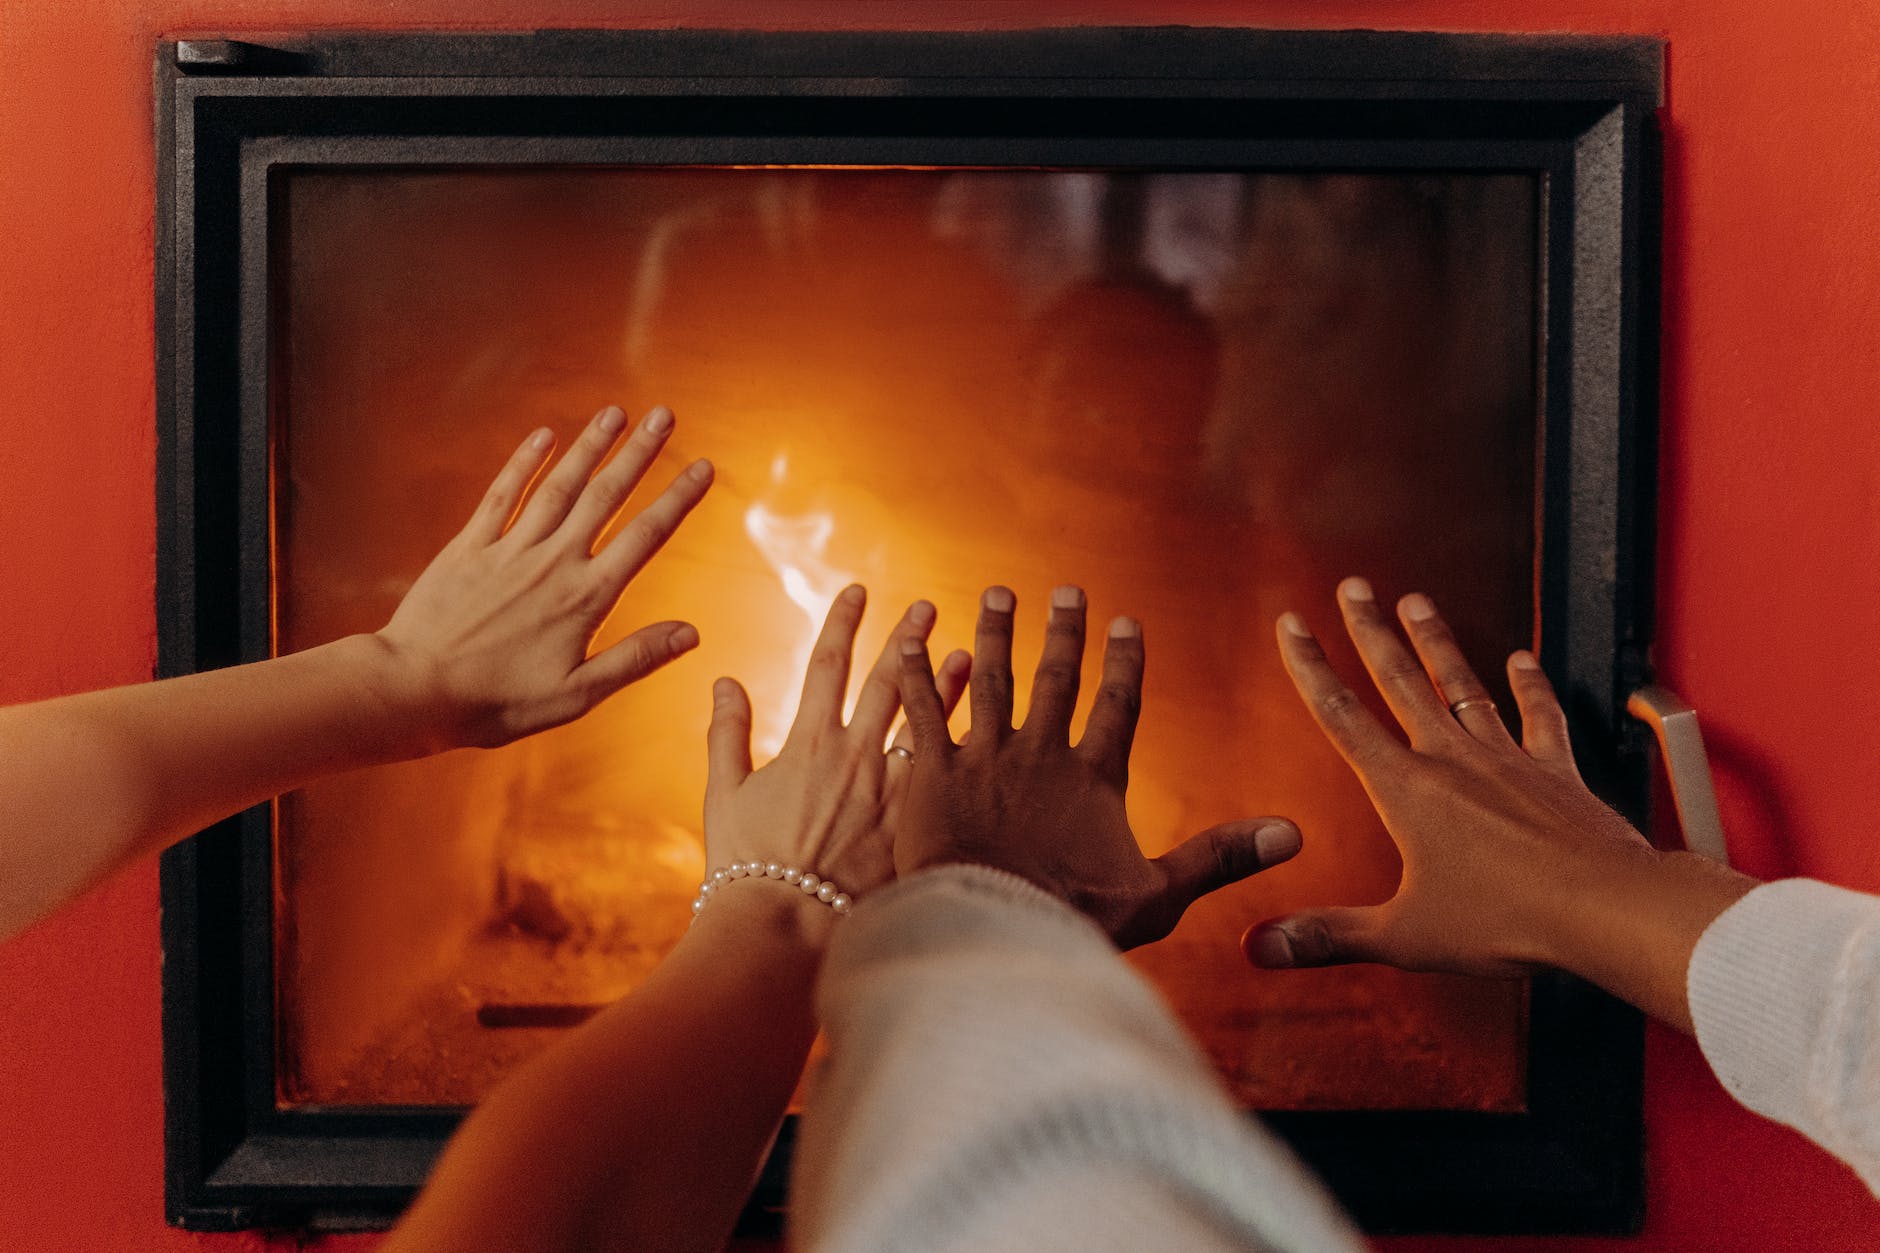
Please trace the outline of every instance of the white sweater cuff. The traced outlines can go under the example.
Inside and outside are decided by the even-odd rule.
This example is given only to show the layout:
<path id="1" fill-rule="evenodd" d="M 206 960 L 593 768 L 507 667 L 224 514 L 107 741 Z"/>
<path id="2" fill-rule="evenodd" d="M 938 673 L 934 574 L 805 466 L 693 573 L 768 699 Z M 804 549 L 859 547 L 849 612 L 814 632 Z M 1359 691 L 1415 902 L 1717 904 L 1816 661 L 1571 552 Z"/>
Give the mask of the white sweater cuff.
<path id="1" fill-rule="evenodd" d="M 1879 1082 L 1880 1024 L 1875 1021 L 1876 990 L 1871 984 L 1880 968 L 1880 899 L 1810 880 L 1771 882 L 1751 891 L 1714 920 L 1699 939 L 1688 970 L 1687 990 L 1696 1036 L 1707 1060 L 1727 1090 L 1746 1107 L 1798 1130 L 1855 1167 L 1871 1188 L 1880 1188 L 1880 1119 L 1867 1082 Z"/>

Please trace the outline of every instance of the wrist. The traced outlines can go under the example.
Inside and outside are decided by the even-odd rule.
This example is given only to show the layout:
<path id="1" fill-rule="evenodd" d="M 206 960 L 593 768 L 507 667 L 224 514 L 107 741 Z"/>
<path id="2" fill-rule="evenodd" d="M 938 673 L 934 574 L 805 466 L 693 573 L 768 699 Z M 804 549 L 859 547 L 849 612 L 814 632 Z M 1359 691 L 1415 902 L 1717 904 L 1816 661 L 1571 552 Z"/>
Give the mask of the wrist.
<path id="1" fill-rule="evenodd" d="M 762 947 L 764 952 L 821 957 L 842 917 L 827 904 L 789 884 L 761 877 L 730 880 L 715 889 L 703 908 L 695 914 L 690 934 L 738 935 Z"/>
<path id="2" fill-rule="evenodd" d="M 1608 860 L 1577 892 L 1563 893 L 1548 943 L 1550 964 L 1597 985 L 1675 1027 L 1690 1030 L 1684 975 L 1698 940 L 1713 920 L 1758 884 L 1757 880 L 1685 850 L 1660 851 L 1645 845 Z"/>
<path id="3" fill-rule="evenodd" d="M 451 719 L 441 711 L 442 703 L 435 697 L 436 685 L 427 665 L 379 631 L 345 637 L 329 647 L 339 651 L 349 675 L 364 695 L 365 714 L 376 737 L 382 742 L 386 761 L 423 757 L 463 746 Z"/>

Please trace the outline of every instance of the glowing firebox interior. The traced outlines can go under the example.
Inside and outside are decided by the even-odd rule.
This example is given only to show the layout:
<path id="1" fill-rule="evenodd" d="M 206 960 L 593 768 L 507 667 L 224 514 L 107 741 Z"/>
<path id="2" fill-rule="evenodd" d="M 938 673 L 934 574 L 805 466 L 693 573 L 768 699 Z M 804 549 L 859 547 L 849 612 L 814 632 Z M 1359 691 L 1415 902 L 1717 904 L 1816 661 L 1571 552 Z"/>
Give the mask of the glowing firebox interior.
<path id="1" fill-rule="evenodd" d="M 873 594 L 864 651 L 915 596 L 938 604 L 937 648 L 969 645 L 977 591 L 998 580 L 1020 593 L 1019 670 L 1035 660 L 1048 588 L 1069 580 L 1087 587 L 1096 620 L 1127 611 L 1144 621 L 1150 662 L 1129 800 L 1136 831 L 1150 854 L 1220 819 L 1278 811 L 1297 818 L 1308 841 L 1297 861 L 1202 903 L 1171 938 L 1130 958 L 1163 989 L 1247 1104 L 1264 1108 L 1522 1108 L 1525 988 L 1367 968 L 1270 975 L 1243 966 L 1236 940 L 1247 923 L 1307 903 L 1380 901 L 1393 891 L 1399 864 L 1381 824 L 1289 689 L 1272 645 L 1272 619 L 1288 605 L 1307 611 L 1348 674 L 1359 674 L 1329 602 L 1336 577 L 1366 572 L 1385 594 L 1434 592 L 1483 672 L 1533 637 L 1535 185 L 1522 177 L 829 169 L 468 169 L 295 173 L 275 185 L 275 591 L 281 652 L 379 626 L 527 429 L 545 422 L 569 437 L 603 403 L 672 406 L 681 426 L 655 478 L 710 455 L 720 482 L 692 520 L 631 588 L 600 643 L 659 617 L 695 621 L 703 646 L 574 725 L 495 751 L 466 751 L 337 779 L 288 796 L 278 806 L 278 1091 L 283 1104 L 363 1105 L 472 1103 L 515 1065 L 642 977 L 682 933 L 703 862 L 699 820 L 711 679 L 729 672 L 753 692 L 759 753 L 781 742 L 815 626 L 836 591 L 857 579 Z"/>

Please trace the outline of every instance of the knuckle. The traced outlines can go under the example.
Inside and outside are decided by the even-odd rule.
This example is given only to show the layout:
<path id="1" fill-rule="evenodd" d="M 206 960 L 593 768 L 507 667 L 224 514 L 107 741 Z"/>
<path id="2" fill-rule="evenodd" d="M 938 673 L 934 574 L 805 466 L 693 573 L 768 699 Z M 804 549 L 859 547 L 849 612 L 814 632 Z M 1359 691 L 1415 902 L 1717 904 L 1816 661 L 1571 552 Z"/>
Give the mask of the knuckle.
<path id="1" fill-rule="evenodd" d="M 1466 700 L 1487 700 L 1492 698 L 1485 686 L 1471 672 L 1463 671 L 1440 676 L 1438 683 L 1442 698 L 1451 705 Z"/>
<path id="2" fill-rule="evenodd" d="M 536 499 L 539 505 L 558 511 L 565 510 L 572 502 L 575 494 L 572 484 L 564 480 L 552 479 L 542 483 L 536 493 Z"/>
<path id="3" fill-rule="evenodd" d="M 1361 702 L 1352 688 L 1341 686 L 1321 694 L 1317 699 L 1318 708 L 1327 717 L 1336 720 L 1342 720 L 1357 712 L 1361 707 Z"/>
<path id="4" fill-rule="evenodd" d="M 622 536 L 631 547 L 639 549 L 654 547 L 662 543 L 666 537 L 666 529 L 657 517 L 648 513 L 642 513 L 634 518 L 622 528 Z"/>
<path id="5" fill-rule="evenodd" d="M 1378 665 L 1378 674 L 1381 680 L 1388 683 L 1408 683 L 1418 681 L 1427 682 L 1427 673 L 1421 663 L 1414 656 L 1399 654 L 1391 656 Z"/>
<path id="6" fill-rule="evenodd" d="M 1323 963 L 1337 960 L 1342 954 L 1341 943 L 1324 917 L 1309 916 L 1297 920 L 1287 928 L 1294 950 L 1300 960 L 1315 963 Z"/>
<path id="7" fill-rule="evenodd" d="M 1080 668 L 1063 661 L 1048 661 L 1040 664 L 1036 674 L 1035 687 L 1069 688 L 1076 686 L 1080 678 Z"/>
<path id="8" fill-rule="evenodd" d="M 981 639 L 1010 641 L 1013 630 L 1011 615 L 995 613 L 991 611 L 983 611 L 977 624 L 976 632 Z"/>
<path id="9" fill-rule="evenodd" d="M 1132 684 L 1116 680 L 1107 680 L 1099 686 L 1097 700 L 1132 720 L 1140 711 L 1141 699 L 1139 690 Z"/>

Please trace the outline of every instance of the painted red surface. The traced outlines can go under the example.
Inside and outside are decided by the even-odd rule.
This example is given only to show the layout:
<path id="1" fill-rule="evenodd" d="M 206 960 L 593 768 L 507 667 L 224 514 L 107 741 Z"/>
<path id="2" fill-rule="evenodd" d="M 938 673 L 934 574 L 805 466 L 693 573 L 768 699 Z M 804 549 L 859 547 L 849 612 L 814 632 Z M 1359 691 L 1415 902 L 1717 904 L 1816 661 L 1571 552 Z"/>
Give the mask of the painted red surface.
<path id="1" fill-rule="evenodd" d="M 620 4 L 618 0 L 277 0 L 5 0 L 0 15 L 0 691 L 9 701 L 148 677 L 154 658 L 151 46 L 160 34 L 320 27 L 511 28 L 588 25 L 929 28 L 1166 23 L 1649 33 L 1671 40 L 1659 658 L 1664 674 L 1704 711 L 1736 859 L 1758 874 L 1806 874 L 1880 891 L 1880 780 L 1871 712 L 1880 687 L 1872 642 L 1880 629 L 1880 428 L 1869 412 L 1880 389 L 1880 258 L 1873 253 L 1880 173 L 1880 28 L 1868 6 L 1823 0 L 1538 0 L 1518 7 L 1478 0 L 975 0 L 963 3 L 736 0 Z M 157 908 L 155 867 L 141 867 L 0 953 L 0 1248 L 30 1250 L 265 1249 L 261 1236 L 196 1237 L 161 1222 Z M 1794 1137 L 1733 1107 L 1688 1042 L 1655 1032 L 1649 1046 L 1650 1212 L 1639 1250 L 1850 1250 L 1880 1248 L 1880 1212 L 1848 1174 Z M 1560 1251 L 1609 1246 L 1607 1240 L 1384 1241 L 1398 1253 L 1452 1246 Z M 365 1248 L 369 1240 L 330 1240 L 322 1248 Z"/>

